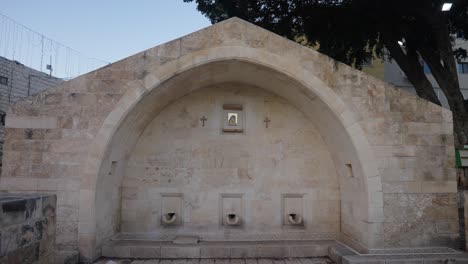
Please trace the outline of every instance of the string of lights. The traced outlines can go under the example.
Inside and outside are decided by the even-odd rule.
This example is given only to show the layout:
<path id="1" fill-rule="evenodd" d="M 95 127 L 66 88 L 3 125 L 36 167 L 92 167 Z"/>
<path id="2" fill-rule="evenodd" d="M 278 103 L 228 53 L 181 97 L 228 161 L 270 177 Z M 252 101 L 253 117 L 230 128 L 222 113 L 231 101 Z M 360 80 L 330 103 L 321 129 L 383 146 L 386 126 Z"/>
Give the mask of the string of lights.
<path id="1" fill-rule="evenodd" d="M 31 68 L 48 73 L 60 78 L 66 79 L 70 79 L 86 73 L 109 64 L 108 62 L 95 58 L 85 56 L 84 54 L 76 50 L 47 37 L 40 33 L 20 23 L 5 15 L 0 13 L 0 56 L 17 61 Z"/>

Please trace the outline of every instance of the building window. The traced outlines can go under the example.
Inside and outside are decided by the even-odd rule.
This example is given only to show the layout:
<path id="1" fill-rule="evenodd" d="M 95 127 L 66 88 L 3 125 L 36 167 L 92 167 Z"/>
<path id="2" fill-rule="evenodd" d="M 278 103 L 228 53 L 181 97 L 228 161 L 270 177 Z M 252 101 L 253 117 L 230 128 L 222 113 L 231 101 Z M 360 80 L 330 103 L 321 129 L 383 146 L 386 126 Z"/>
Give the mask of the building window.
<path id="1" fill-rule="evenodd" d="M 468 62 L 462 62 L 464 63 L 460 63 L 458 64 L 459 72 L 459 73 L 464 74 L 468 74 Z"/>
<path id="2" fill-rule="evenodd" d="M 0 76 L 0 84 L 3 85 L 8 85 L 8 78 L 3 76 Z"/>

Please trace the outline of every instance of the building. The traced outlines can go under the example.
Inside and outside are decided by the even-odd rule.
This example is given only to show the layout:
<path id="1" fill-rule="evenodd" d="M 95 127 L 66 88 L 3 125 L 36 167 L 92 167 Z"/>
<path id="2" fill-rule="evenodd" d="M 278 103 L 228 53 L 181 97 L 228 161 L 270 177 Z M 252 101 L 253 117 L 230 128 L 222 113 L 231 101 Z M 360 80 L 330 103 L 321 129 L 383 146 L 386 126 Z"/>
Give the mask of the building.
<path id="1" fill-rule="evenodd" d="M 10 107 L 19 100 L 23 99 L 29 96 L 33 95 L 62 83 L 63 80 L 33 69 L 26 66 L 17 61 L 9 60 L 3 57 L 0 57 L 0 160 L 1 160 L 4 138 L 4 126 L 5 114 Z"/>
<path id="2" fill-rule="evenodd" d="M 384 257 L 393 252 L 401 253 L 392 259 L 407 258 L 403 253 L 423 253 L 420 258 L 466 259 L 466 254 L 450 254 L 459 244 L 459 229 L 451 112 L 308 48 L 237 18 L 232 18 L 225 21 L 137 54 L 62 84 L 15 104 L 7 115 L 6 124 L 7 135 L 3 159 L 5 166 L 0 179 L 0 190 L 7 192 L 45 192 L 57 194 L 56 222 L 56 246 L 58 263 L 79 252 L 81 262 L 90 262 L 101 256 L 128 258 L 214 258 L 325 256 L 343 243 L 365 255 L 355 255 L 359 263 L 377 254 Z M 432 113 L 421 117 L 416 111 Z"/>

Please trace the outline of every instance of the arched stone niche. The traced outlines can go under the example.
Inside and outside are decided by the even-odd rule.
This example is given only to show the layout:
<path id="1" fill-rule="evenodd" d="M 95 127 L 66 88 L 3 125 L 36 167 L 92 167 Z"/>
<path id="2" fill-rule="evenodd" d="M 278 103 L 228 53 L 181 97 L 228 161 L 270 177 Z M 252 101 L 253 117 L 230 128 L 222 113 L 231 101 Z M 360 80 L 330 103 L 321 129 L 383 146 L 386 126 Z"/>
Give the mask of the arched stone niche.
<path id="1" fill-rule="evenodd" d="M 313 125 L 327 150 L 335 168 L 339 187 L 340 210 L 335 215 L 340 217 L 339 225 L 332 230 L 333 236 L 363 251 L 382 248 L 437 246 L 454 246 L 459 236 L 458 231 L 452 124 L 450 111 L 439 107 L 291 41 L 236 18 L 232 18 L 202 30 L 140 53 L 88 74 L 79 77 L 15 105 L 7 116 L 2 175 L 0 179 L 0 190 L 11 192 L 56 192 L 58 197 L 57 222 L 57 249 L 65 254 L 74 253 L 78 248 L 83 260 L 92 260 L 101 255 L 101 247 L 108 239 L 124 230 L 126 206 L 122 201 L 131 194 L 124 190 L 125 169 L 138 141 L 154 119 L 163 114 L 165 109 L 208 87 L 220 87 L 228 83 L 249 87 L 256 92 L 262 91 L 278 98 L 299 112 L 308 123 Z M 239 197 L 241 193 L 222 193 L 226 199 Z M 298 193 L 286 193 L 281 197 L 295 200 Z M 323 197 L 331 194 L 318 189 L 317 197 Z M 271 114 L 271 125 L 276 124 Z M 177 200 L 179 196 L 168 196 Z M 246 193 L 244 207 L 248 197 Z"/>
<path id="2" fill-rule="evenodd" d="M 181 98 L 166 107 L 152 120 L 141 134 L 129 156 L 123 176 L 121 191 L 122 199 L 120 232 L 134 234 L 149 233 L 154 234 L 154 239 L 174 240 L 175 236 L 184 234 L 198 236 L 205 241 L 210 240 L 220 241 L 233 240 L 245 241 L 264 239 L 337 239 L 340 231 L 340 208 L 339 185 L 335 165 L 326 145 L 317 129 L 314 122 L 285 100 L 260 88 L 240 83 L 220 83 L 213 86 L 204 87 Z M 242 108 L 238 116 L 238 122 L 242 123 L 242 132 L 224 131 L 225 107 L 231 102 Z M 163 221 L 164 216 L 173 212 L 177 218 L 171 223 L 167 223 L 170 216 Z M 239 221 L 227 221 L 228 214 L 235 214 Z M 295 214 L 299 219 L 297 223 L 289 219 L 288 214 Z"/>
<path id="3" fill-rule="evenodd" d="M 359 125 L 336 94 L 316 78 L 297 68 L 289 68 L 287 62 L 281 63 L 281 59 L 268 54 L 254 53 L 244 48 L 230 48 L 228 49 L 215 49 L 208 53 L 214 57 L 206 56 L 196 64 L 197 56 L 179 59 L 174 72 L 170 72 L 149 90 L 137 89 L 126 94 L 121 103 L 108 117 L 96 140 L 96 154 L 99 159 L 90 159 L 87 168 L 95 168 L 97 164 L 92 163 L 97 160 L 101 161 L 95 187 L 82 190 L 83 201 L 90 202 L 94 200 L 94 204 L 81 204 L 79 209 L 85 208 L 96 214 L 80 214 L 80 222 L 95 225 L 94 232 L 79 234 L 83 237 L 94 237 L 97 250 L 102 242 L 120 230 L 121 222 L 121 187 L 128 159 L 136 143 L 147 126 L 162 110 L 179 99 L 201 88 L 224 83 L 240 83 L 265 90 L 287 101 L 311 120 L 327 146 L 339 178 L 340 216 L 341 221 L 336 229 L 336 238 L 341 237 L 350 238 L 363 245 L 367 245 L 369 234 L 369 216 L 374 208 L 369 206 L 369 199 L 373 194 L 381 191 L 381 187 L 374 184 L 368 185 L 372 178 L 378 177 L 376 168 L 368 165 L 362 166 L 363 161 L 372 159 L 371 151 Z M 330 195 L 324 190 L 318 196 Z M 352 176 L 348 173 L 352 165 Z M 92 179 L 85 180 L 92 183 Z"/>

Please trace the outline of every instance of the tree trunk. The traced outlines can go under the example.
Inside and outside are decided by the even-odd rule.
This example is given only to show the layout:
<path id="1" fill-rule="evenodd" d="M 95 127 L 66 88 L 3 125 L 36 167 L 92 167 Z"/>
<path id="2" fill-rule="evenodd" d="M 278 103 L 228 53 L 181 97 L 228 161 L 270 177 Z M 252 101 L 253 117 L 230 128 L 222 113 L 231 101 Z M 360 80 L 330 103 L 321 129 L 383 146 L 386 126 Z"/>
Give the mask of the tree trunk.
<path id="1" fill-rule="evenodd" d="M 468 144 L 468 105 L 461 92 L 458 80 L 458 75 L 456 69 L 453 65 L 456 65 L 454 55 L 450 53 L 444 56 L 442 52 L 440 54 L 435 51 L 422 48 L 420 52 L 423 58 L 430 68 L 433 75 L 447 99 L 451 112 L 452 110 L 454 127 L 455 145 L 458 148 L 462 148 L 463 146 Z M 450 62 L 451 59 L 454 62 Z"/>
<path id="2" fill-rule="evenodd" d="M 428 25 L 433 33 L 429 37 L 433 45 L 423 45 L 419 47 L 418 51 L 430 68 L 433 75 L 446 97 L 453 116 L 455 147 L 460 148 L 468 144 L 468 105 L 460 89 L 458 77 L 458 71 L 452 45 L 452 41 L 447 22 L 445 16 L 429 16 L 428 19 Z"/>
<path id="3" fill-rule="evenodd" d="M 441 104 L 434 90 L 432 85 L 425 74 L 423 68 L 422 68 L 417 55 L 414 51 L 414 53 L 408 52 L 405 54 L 399 45 L 396 39 L 393 38 L 388 35 L 384 36 L 384 40 L 386 48 L 390 51 L 390 53 L 395 60 L 403 71 L 411 83 L 415 88 L 416 92 L 418 96 L 431 102 L 438 105 L 442 105 Z"/>
<path id="4" fill-rule="evenodd" d="M 464 111 L 452 111 L 453 117 L 454 126 L 455 138 L 455 147 L 461 149 L 464 145 L 468 145 L 468 116 L 467 109 L 465 107 Z"/>

